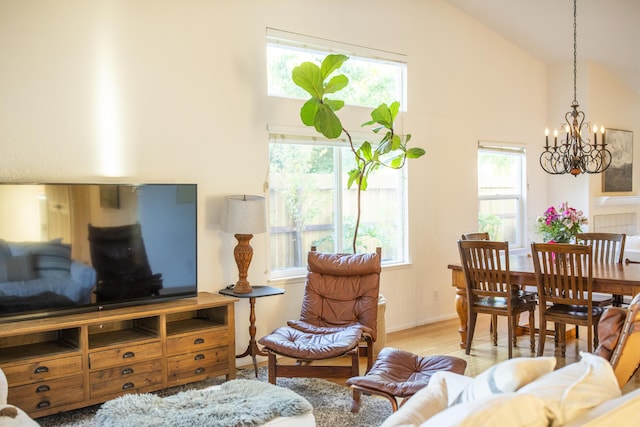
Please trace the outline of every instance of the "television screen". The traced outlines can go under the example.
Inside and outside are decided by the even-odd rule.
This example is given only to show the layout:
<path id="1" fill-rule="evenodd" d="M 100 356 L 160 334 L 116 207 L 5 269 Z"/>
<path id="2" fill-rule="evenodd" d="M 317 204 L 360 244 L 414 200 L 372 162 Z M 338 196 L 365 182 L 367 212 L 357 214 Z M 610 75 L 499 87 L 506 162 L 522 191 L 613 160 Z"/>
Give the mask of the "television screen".
<path id="1" fill-rule="evenodd" d="M 67 313 L 71 310 L 88 311 L 197 295 L 197 188 L 195 184 L 57 184 L 0 184 L 0 321 Z"/>

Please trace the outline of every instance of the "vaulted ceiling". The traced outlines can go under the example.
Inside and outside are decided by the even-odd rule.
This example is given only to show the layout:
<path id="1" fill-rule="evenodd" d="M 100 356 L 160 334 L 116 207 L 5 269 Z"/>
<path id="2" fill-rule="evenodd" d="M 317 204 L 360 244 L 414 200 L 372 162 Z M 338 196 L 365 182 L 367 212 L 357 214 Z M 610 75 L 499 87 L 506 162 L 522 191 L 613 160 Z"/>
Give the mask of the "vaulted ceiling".
<path id="1" fill-rule="evenodd" d="M 573 62 L 573 0 L 444 0 L 547 63 L 566 62 Z M 592 60 L 598 63 L 640 95 L 640 0 L 577 0 L 577 60 Z"/>

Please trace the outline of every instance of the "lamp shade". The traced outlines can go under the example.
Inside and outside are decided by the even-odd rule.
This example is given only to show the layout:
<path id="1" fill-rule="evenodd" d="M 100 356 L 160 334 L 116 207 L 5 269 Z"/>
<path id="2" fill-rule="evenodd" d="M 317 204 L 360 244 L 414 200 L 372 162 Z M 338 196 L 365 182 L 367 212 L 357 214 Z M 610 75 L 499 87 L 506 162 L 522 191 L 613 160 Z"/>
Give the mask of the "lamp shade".
<path id="1" fill-rule="evenodd" d="M 264 197 L 248 195 L 236 195 L 225 197 L 221 221 L 221 230 L 233 234 L 258 234 L 266 232 L 266 205 Z"/>

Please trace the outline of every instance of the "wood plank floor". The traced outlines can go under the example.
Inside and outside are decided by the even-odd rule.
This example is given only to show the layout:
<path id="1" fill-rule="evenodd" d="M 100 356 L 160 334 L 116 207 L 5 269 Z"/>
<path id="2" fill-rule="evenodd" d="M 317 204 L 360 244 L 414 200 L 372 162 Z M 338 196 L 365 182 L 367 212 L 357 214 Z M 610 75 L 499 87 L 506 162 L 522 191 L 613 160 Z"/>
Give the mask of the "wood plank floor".
<path id="1" fill-rule="evenodd" d="M 479 315 L 470 355 L 465 355 L 464 349 L 459 347 L 460 336 L 457 331 L 459 323 L 457 318 L 390 333 L 387 334 L 385 346 L 398 348 L 424 356 L 433 355 L 445 355 L 456 356 L 464 359 L 468 362 L 465 375 L 474 376 L 500 362 L 508 359 L 506 318 L 498 318 L 498 346 L 492 346 L 489 331 L 489 316 Z M 561 357 L 559 352 L 554 349 L 553 337 L 548 337 L 545 344 L 544 356 L 555 356 L 557 360 L 557 367 L 580 360 L 579 351 L 587 351 L 587 328 L 580 328 L 579 339 L 571 339 L 567 341 L 566 357 Z M 513 349 L 513 357 L 523 357 L 536 356 L 529 350 L 529 336 L 518 336 L 518 347 Z M 623 389 L 625 393 L 633 389 L 640 388 L 640 371 L 631 380 Z M 366 366 L 366 358 L 361 358 L 360 367 L 362 374 Z M 336 383 L 344 384 L 345 379 L 330 379 Z"/>

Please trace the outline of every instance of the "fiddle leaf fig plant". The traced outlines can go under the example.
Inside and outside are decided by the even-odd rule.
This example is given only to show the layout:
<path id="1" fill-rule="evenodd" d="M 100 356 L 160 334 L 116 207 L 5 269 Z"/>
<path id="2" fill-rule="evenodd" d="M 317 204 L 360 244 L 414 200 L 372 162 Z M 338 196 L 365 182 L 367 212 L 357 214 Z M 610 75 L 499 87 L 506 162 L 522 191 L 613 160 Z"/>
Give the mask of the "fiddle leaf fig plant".
<path id="1" fill-rule="evenodd" d="M 371 131 L 381 138 L 376 144 L 366 140 L 357 147 L 351 135 L 343 126 L 336 112 L 344 107 L 344 101 L 327 97 L 347 87 L 349 80 L 344 74 L 333 75 L 349 58 L 343 54 L 330 54 L 325 57 L 320 66 L 310 62 L 305 62 L 295 67 L 292 72 L 292 81 L 311 96 L 300 109 L 301 121 L 308 126 L 313 126 L 315 130 L 329 139 L 336 139 L 344 133 L 348 141 L 355 160 L 355 167 L 348 172 L 347 186 L 349 190 L 353 185 L 357 185 L 357 214 L 353 240 L 353 252 L 355 253 L 361 214 L 361 192 L 367 189 L 369 175 L 383 166 L 395 169 L 401 169 L 407 160 L 419 158 L 425 154 L 425 150 L 417 147 L 407 148 L 411 135 L 397 135 L 394 130 L 394 123 L 401 105 L 396 101 L 387 106 L 384 102 L 370 112 L 371 119 L 361 126 L 372 126 Z"/>

